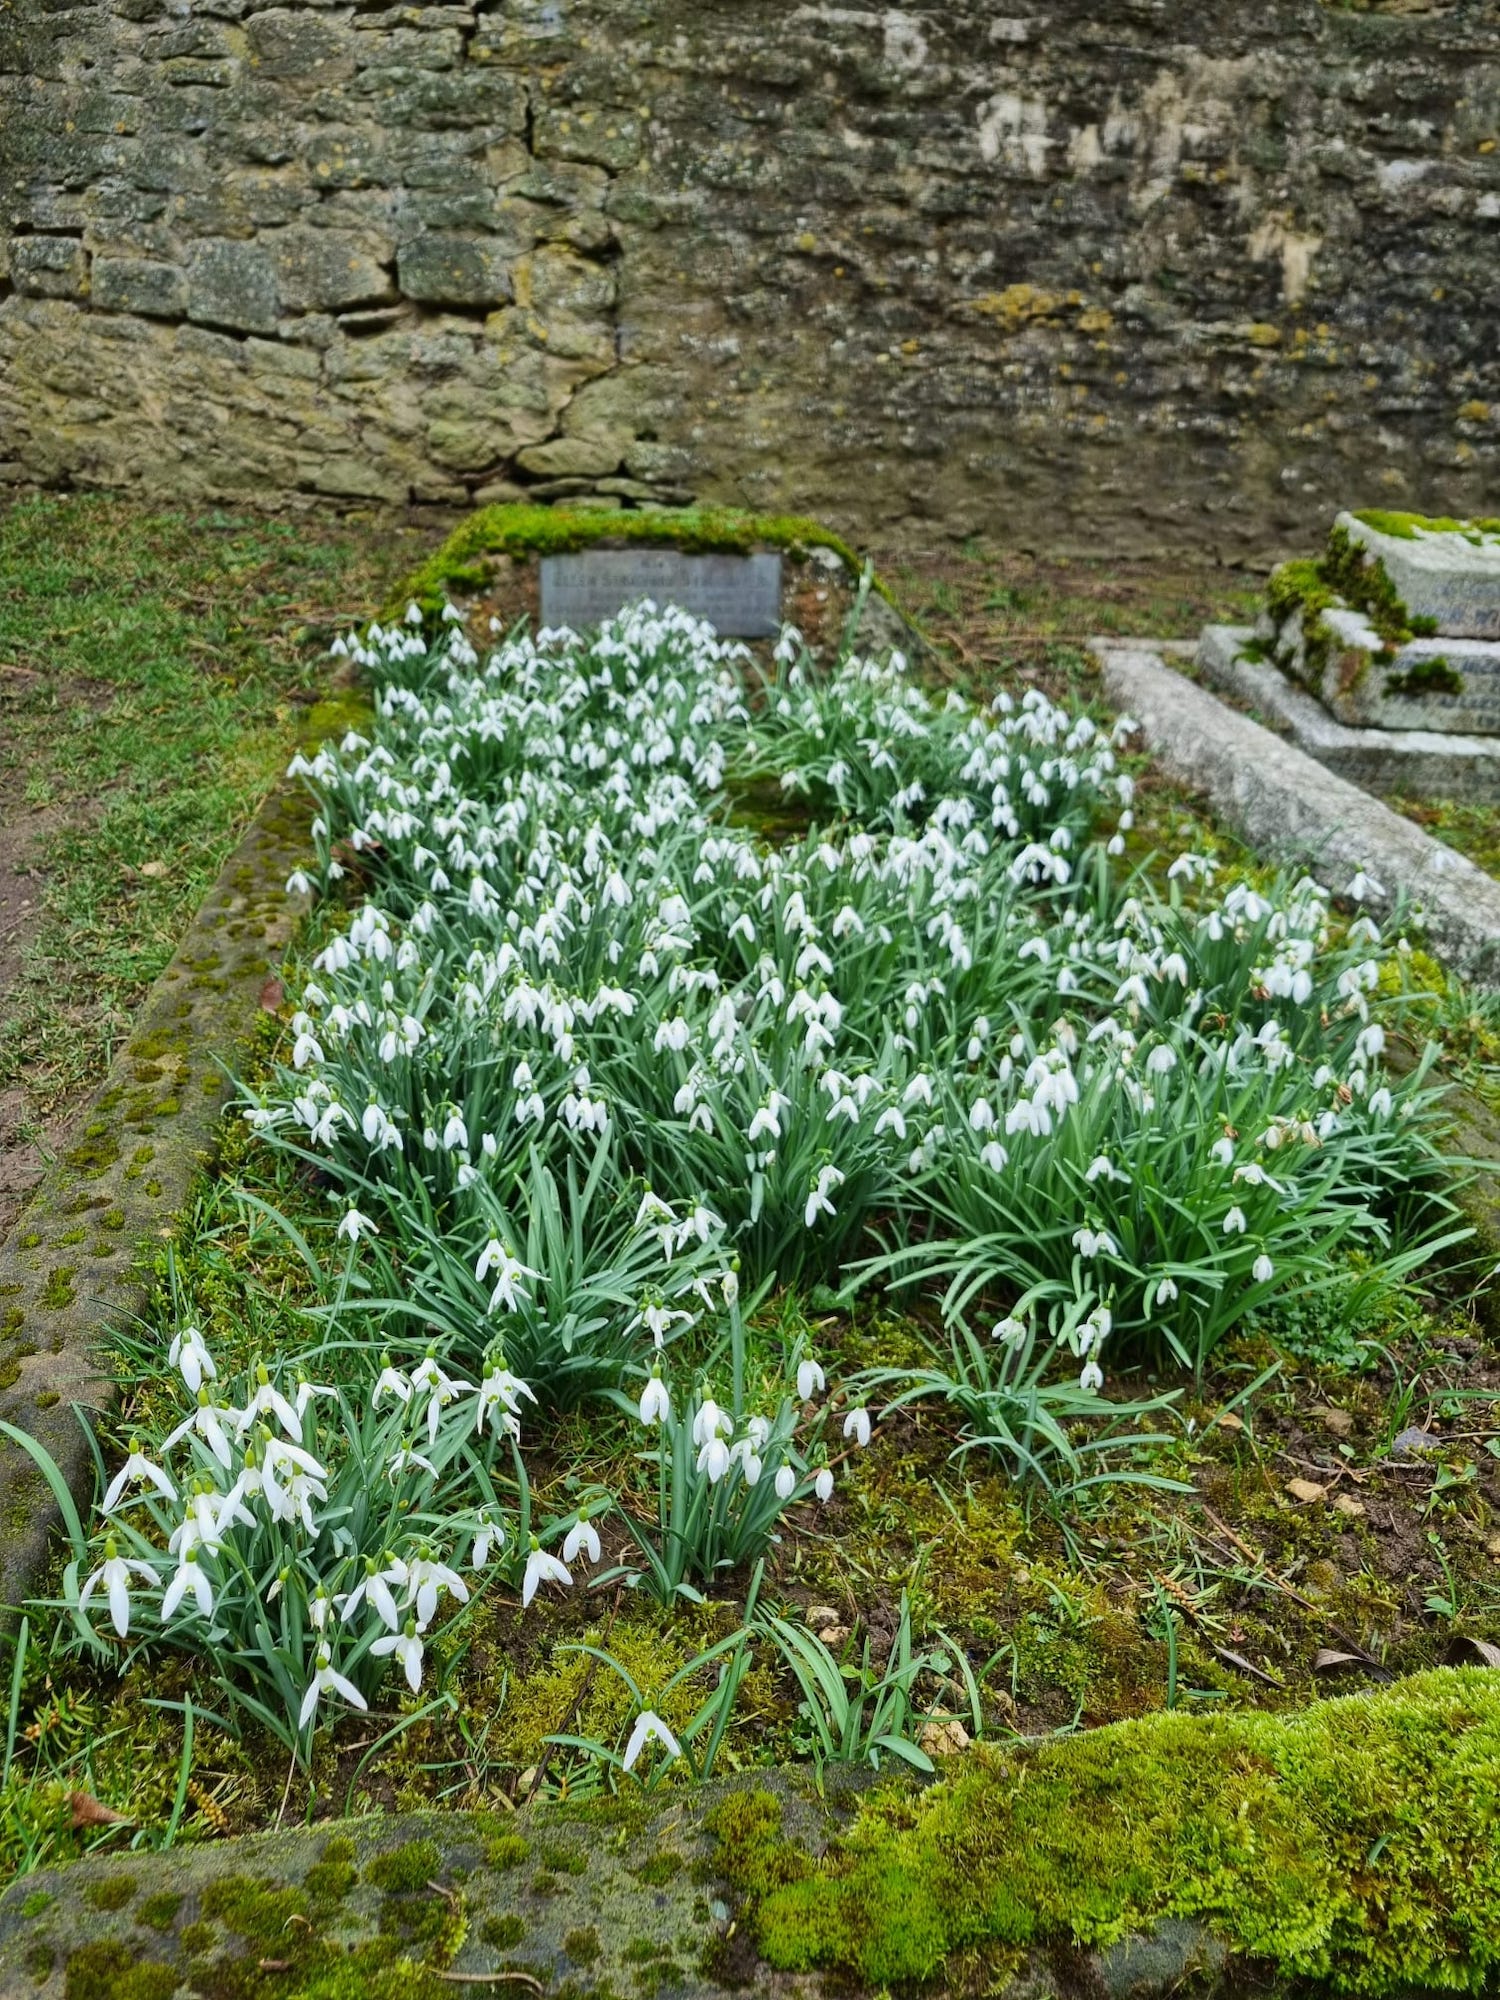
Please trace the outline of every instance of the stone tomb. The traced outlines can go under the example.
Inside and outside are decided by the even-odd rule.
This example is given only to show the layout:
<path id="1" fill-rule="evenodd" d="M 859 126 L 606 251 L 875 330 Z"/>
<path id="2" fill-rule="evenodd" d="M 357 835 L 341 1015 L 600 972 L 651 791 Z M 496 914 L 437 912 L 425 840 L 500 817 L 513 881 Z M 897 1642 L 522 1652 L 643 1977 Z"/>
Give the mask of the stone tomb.
<path id="1" fill-rule="evenodd" d="M 1272 577 L 1256 637 L 1278 667 L 1315 694 L 1331 716 L 1348 728 L 1447 733 L 1500 738 L 1500 522 L 1429 521 L 1417 516 L 1345 513 L 1338 515 L 1324 556 L 1316 563 L 1286 563 Z"/>

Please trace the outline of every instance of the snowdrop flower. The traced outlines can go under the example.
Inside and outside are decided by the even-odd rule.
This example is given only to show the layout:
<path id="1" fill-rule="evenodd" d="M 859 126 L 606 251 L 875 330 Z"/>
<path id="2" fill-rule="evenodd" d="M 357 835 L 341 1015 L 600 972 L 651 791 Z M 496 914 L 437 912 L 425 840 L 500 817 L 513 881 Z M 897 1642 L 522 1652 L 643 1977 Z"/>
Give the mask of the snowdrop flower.
<path id="1" fill-rule="evenodd" d="M 436 1478 L 438 1469 L 429 1459 L 411 1447 L 402 1447 L 392 1454 L 386 1465 L 387 1478 L 393 1483 L 400 1476 L 415 1467 Z"/>
<path id="2" fill-rule="evenodd" d="M 1072 1241 L 1074 1246 L 1085 1259 L 1101 1255 L 1113 1256 L 1118 1254 L 1117 1245 L 1108 1231 L 1093 1229 L 1085 1225 L 1073 1234 Z"/>
<path id="3" fill-rule="evenodd" d="M 992 1331 L 992 1337 L 1014 1348 L 1020 1347 L 1027 1339 L 1027 1328 L 1024 1321 L 1013 1315 L 1004 1318 L 997 1323 Z"/>
<path id="4" fill-rule="evenodd" d="M 383 1358 L 383 1365 L 371 1395 L 371 1406 L 376 1408 L 387 1393 L 392 1394 L 403 1404 L 409 1403 L 412 1393 L 412 1386 L 408 1379 L 393 1366 L 388 1353 Z"/>
<path id="5" fill-rule="evenodd" d="M 289 1438 L 300 1444 L 301 1434 L 300 1413 L 271 1381 L 265 1365 L 259 1362 L 256 1371 L 256 1388 L 245 1409 L 231 1413 L 237 1434 L 242 1436 L 259 1417 L 274 1415 Z"/>
<path id="6" fill-rule="evenodd" d="M 831 1497 L 834 1487 L 834 1476 L 826 1466 L 817 1472 L 813 1482 L 814 1491 L 819 1502 L 826 1504 Z"/>
<path id="7" fill-rule="evenodd" d="M 117 1507 L 126 1489 L 138 1481 L 144 1482 L 168 1502 L 175 1503 L 178 1497 L 177 1490 L 164 1470 L 152 1462 L 140 1449 L 138 1440 L 132 1439 L 130 1451 L 125 1463 L 108 1487 L 100 1509 L 107 1514 Z"/>
<path id="8" fill-rule="evenodd" d="M 804 1213 L 805 1226 L 811 1230 L 820 1214 L 836 1215 L 836 1211 L 829 1195 L 832 1190 L 843 1184 L 846 1177 L 839 1169 L 831 1165 L 825 1165 L 819 1172 L 817 1179 L 807 1198 Z"/>
<path id="9" fill-rule="evenodd" d="M 718 1406 L 712 1398 L 707 1398 L 701 1404 L 695 1416 L 692 1428 L 692 1438 L 696 1445 L 703 1446 L 717 1436 L 729 1436 L 733 1430 L 733 1419 Z"/>
<path id="10" fill-rule="evenodd" d="M 1092 1184 L 1102 1176 L 1112 1180 L 1119 1177 L 1112 1163 L 1107 1156 L 1101 1154 L 1094 1159 L 1085 1171 L 1084 1178 L 1087 1183 Z"/>
<path id="11" fill-rule="evenodd" d="M 424 1392 L 427 1396 L 426 1416 L 429 1447 L 435 1444 L 442 1413 L 462 1394 L 472 1392 L 474 1386 L 463 1378 L 450 1378 L 436 1361 L 434 1350 L 430 1349 L 410 1378 L 413 1392 Z"/>
<path id="12" fill-rule="evenodd" d="M 1220 1167 L 1228 1167 L 1233 1159 L 1233 1142 L 1227 1137 L 1221 1137 L 1210 1149 L 1210 1158 Z"/>
<path id="13" fill-rule="evenodd" d="M 346 1623 L 355 1615 L 361 1604 L 367 1602 L 386 1626 L 393 1632 L 399 1629 L 401 1621 L 391 1585 L 403 1586 L 408 1578 L 405 1562 L 392 1562 L 382 1570 L 372 1559 L 366 1558 L 366 1575 L 351 1591 L 335 1599 L 341 1621 Z"/>
<path id="14" fill-rule="evenodd" d="M 305 1728 L 313 1718 L 320 1698 L 326 1693 L 337 1693 L 351 1706 L 361 1711 L 367 1711 L 367 1703 L 356 1687 L 333 1667 L 331 1649 L 324 1643 L 318 1650 L 315 1674 L 304 1695 L 299 1714 L 299 1729 Z"/>
<path id="15" fill-rule="evenodd" d="M 221 1420 L 228 1413 L 212 1402 L 208 1389 L 205 1385 L 198 1390 L 197 1407 L 192 1414 L 172 1431 L 163 1442 L 162 1450 L 168 1450 L 195 1429 L 207 1443 L 214 1456 L 227 1471 L 231 1464 L 231 1448 Z"/>
<path id="16" fill-rule="evenodd" d="M 487 1513 L 482 1511 L 471 1551 L 471 1567 L 477 1570 L 482 1569 L 488 1562 L 492 1549 L 504 1547 L 506 1538 L 504 1528 Z"/>
<path id="17" fill-rule="evenodd" d="M 798 1364 L 796 1382 L 798 1399 L 804 1403 L 811 1400 L 815 1394 L 822 1394 L 826 1388 L 826 1376 L 820 1364 L 812 1357 L 805 1357 Z"/>
<path id="18" fill-rule="evenodd" d="M 166 1624 L 178 1609 L 185 1595 L 191 1589 L 199 1614 L 205 1619 L 211 1616 L 214 1602 L 211 1584 L 192 1550 L 184 1550 L 179 1566 L 164 1593 L 160 1613 L 162 1623 Z"/>
<path id="19" fill-rule="evenodd" d="M 154 1569 L 144 1561 L 119 1556 L 113 1536 L 107 1536 L 104 1545 L 104 1562 L 86 1579 L 79 1594 L 80 1611 L 98 1585 L 103 1584 L 115 1630 L 122 1639 L 128 1637 L 130 1612 L 129 1584 L 132 1574 L 151 1585 L 157 1581 Z"/>
<path id="20" fill-rule="evenodd" d="M 784 1502 L 791 1498 L 797 1483 L 797 1476 L 793 1466 L 784 1463 L 776 1473 L 773 1484 L 777 1497 Z"/>
<path id="21" fill-rule="evenodd" d="M 871 1435 L 871 1419 L 867 1408 L 856 1408 L 846 1415 L 843 1427 L 843 1435 L 847 1438 L 852 1436 L 859 1447 L 863 1448 L 869 1444 Z"/>
<path id="22" fill-rule="evenodd" d="M 195 1396 L 205 1380 L 216 1379 L 217 1367 L 197 1326 L 187 1326 L 175 1335 L 170 1345 L 168 1357 L 169 1365 L 178 1368 L 189 1391 Z"/>
<path id="23" fill-rule="evenodd" d="M 1158 1282 L 1155 1292 L 1155 1303 L 1160 1304 L 1177 1300 L 1179 1296 L 1179 1289 L 1177 1284 L 1171 1277 L 1164 1277 Z"/>
<path id="24" fill-rule="evenodd" d="M 563 1546 L 562 1558 L 565 1563 L 572 1563 L 576 1558 L 580 1549 L 584 1550 L 592 1564 L 600 1561 L 601 1547 L 598 1533 L 585 1513 L 567 1533 Z"/>
<path id="25" fill-rule="evenodd" d="M 520 1398 L 524 1397 L 535 1403 L 537 1399 L 530 1386 L 497 1362 L 484 1376 L 479 1387 L 475 1419 L 475 1432 L 482 1432 L 487 1416 L 502 1408 L 510 1422 L 511 1435 L 517 1435 L 520 1413 Z"/>
<path id="26" fill-rule="evenodd" d="M 404 1670 L 406 1680 L 413 1693 L 419 1692 L 421 1683 L 424 1647 L 416 1623 L 408 1618 L 403 1631 L 384 1634 L 372 1643 L 370 1650 L 373 1655 L 379 1657 L 393 1655 Z"/>
<path id="27" fill-rule="evenodd" d="M 1257 1284 L 1269 1283 L 1274 1274 L 1274 1262 L 1268 1255 L 1263 1253 L 1256 1258 L 1252 1270 L 1252 1277 Z"/>
<path id="28" fill-rule="evenodd" d="M 1094 1359 L 1089 1359 L 1080 1372 L 1079 1387 L 1086 1392 L 1096 1392 L 1102 1388 L 1104 1379 L 1102 1370 Z"/>
<path id="29" fill-rule="evenodd" d="M 525 1301 L 525 1295 L 518 1289 L 521 1279 L 539 1279 L 542 1273 L 522 1264 L 512 1250 L 495 1239 L 490 1239 L 476 1265 L 476 1277 L 482 1281 L 492 1270 L 497 1274 L 488 1309 L 492 1313 L 501 1308 L 509 1312 L 516 1312 Z"/>
<path id="30" fill-rule="evenodd" d="M 1225 1235 L 1233 1233 L 1243 1234 L 1248 1226 L 1243 1209 L 1234 1205 L 1223 1218 L 1222 1230 Z"/>
<path id="31" fill-rule="evenodd" d="M 706 1474 L 711 1485 L 717 1484 L 728 1472 L 731 1462 L 730 1451 L 722 1436 L 715 1434 L 705 1438 L 699 1451 L 696 1463 L 696 1471 Z"/>
<path id="32" fill-rule="evenodd" d="M 572 1575 L 562 1562 L 541 1548 L 537 1540 L 533 1536 L 531 1550 L 528 1556 L 523 1577 L 522 1600 L 523 1608 L 529 1607 L 539 1585 L 542 1581 L 555 1581 L 567 1587 L 571 1587 Z"/>
<path id="33" fill-rule="evenodd" d="M 373 1221 L 366 1217 L 351 1203 L 340 1223 L 336 1233 L 339 1238 L 346 1239 L 352 1244 L 357 1244 L 362 1233 L 374 1236 L 379 1233 L 377 1226 Z"/>
<path id="34" fill-rule="evenodd" d="M 425 1629 L 435 1616 L 439 1597 L 445 1591 L 465 1604 L 469 1598 L 469 1588 L 456 1571 L 435 1558 L 424 1548 L 407 1566 L 405 1579 L 408 1591 L 408 1604 L 414 1604 L 419 1629 Z"/>
<path id="35" fill-rule="evenodd" d="M 1175 1068 L 1177 1061 L 1176 1053 L 1170 1046 L 1158 1045 L 1151 1050 L 1147 1058 L 1146 1067 L 1148 1074 L 1157 1075 L 1165 1075 Z"/>
<path id="36" fill-rule="evenodd" d="M 670 1396 L 666 1385 L 658 1374 L 653 1373 L 646 1385 L 640 1400 L 639 1413 L 642 1424 L 646 1426 L 669 1421 L 671 1414 Z"/>
<path id="37" fill-rule="evenodd" d="M 622 1759 L 622 1768 L 628 1772 L 632 1769 L 645 1747 L 653 1741 L 660 1742 L 670 1760 L 681 1755 L 680 1745 L 668 1725 L 652 1711 L 646 1710 L 639 1715 L 634 1725 Z"/>

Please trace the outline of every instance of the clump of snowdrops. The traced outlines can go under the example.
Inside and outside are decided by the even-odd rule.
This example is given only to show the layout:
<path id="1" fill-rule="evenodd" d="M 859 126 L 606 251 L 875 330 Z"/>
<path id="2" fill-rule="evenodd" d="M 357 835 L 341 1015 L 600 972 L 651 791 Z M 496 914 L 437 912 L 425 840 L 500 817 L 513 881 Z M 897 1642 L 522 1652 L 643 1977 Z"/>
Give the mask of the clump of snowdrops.
<path id="1" fill-rule="evenodd" d="M 392 1669 L 421 1690 L 430 1636 L 485 1589 L 563 1587 L 600 1560 L 609 1493 L 534 1531 L 520 1423 L 590 1399 L 640 1425 L 655 1472 L 656 1519 L 625 1515 L 625 1554 L 606 1572 L 672 1601 L 765 1554 L 790 1509 L 829 1498 L 831 1449 L 867 1444 L 871 1420 L 856 1382 L 831 1411 L 816 1358 L 794 1351 L 764 1408 L 747 1385 L 740 1289 L 882 1282 L 937 1298 L 947 1329 L 931 1367 L 882 1384 L 897 1398 L 946 1396 L 975 1447 L 1022 1473 L 1084 1477 L 1074 1427 L 1121 1413 L 1102 1393 L 1110 1353 L 1202 1364 L 1237 1320 L 1282 1288 L 1325 1285 L 1342 1250 L 1398 1274 L 1431 1251 L 1432 1116 L 1422 1069 L 1391 1077 L 1376 1003 L 1389 946 L 1366 917 L 1345 925 L 1310 879 L 1251 887 L 1184 853 L 1160 890 L 1122 864 L 1133 791 L 1113 733 L 1033 692 L 984 707 L 925 693 L 898 656 L 818 671 L 788 631 L 768 673 L 683 612 L 640 605 L 587 641 L 565 631 L 507 638 L 481 659 L 454 617 L 435 635 L 416 619 L 345 643 L 373 683 L 375 725 L 292 765 L 315 792 L 311 860 L 288 886 L 349 904 L 311 963 L 283 1061 L 244 1108 L 255 1131 L 313 1171 L 364 1284 L 341 1292 L 340 1382 L 303 1380 L 281 1357 L 231 1388 L 187 1329 L 172 1356 L 192 1407 L 172 1434 L 133 1449 L 105 1499 L 103 1533 L 76 1547 L 66 1595 L 83 1644 L 102 1605 L 121 1644 L 182 1646 L 218 1659 L 227 1697 L 302 1753 L 326 1707 L 365 1705 Z M 806 835 L 772 845 L 733 817 L 736 792 L 770 780 L 810 805 Z M 718 1394 L 699 1362 L 705 1340 L 730 1379 Z"/>

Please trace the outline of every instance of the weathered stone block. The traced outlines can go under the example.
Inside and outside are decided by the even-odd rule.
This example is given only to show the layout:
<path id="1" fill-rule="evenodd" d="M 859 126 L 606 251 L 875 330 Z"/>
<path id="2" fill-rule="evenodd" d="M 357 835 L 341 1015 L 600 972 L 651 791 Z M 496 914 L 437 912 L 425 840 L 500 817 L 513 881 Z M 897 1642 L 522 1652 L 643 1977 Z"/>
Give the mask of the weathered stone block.
<path id="1" fill-rule="evenodd" d="M 1336 603 L 1308 621 L 1298 609 L 1278 629 L 1269 618 L 1262 621 L 1261 634 L 1281 668 L 1316 694 L 1331 716 L 1347 727 L 1500 736 L 1500 642 L 1448 637 L 1412 639 L 1399 646 L 1388 645 L 1363 613 Z"/>
<path id="2" fill-rule="evenodd" d="M 304 11 L 273 9 L 252 15 L 245 29 L 251 72 L 261 78 L 296 87 L 324 87 L 353 77 L 357 66 L 354 43 L 337 22 Z"/>
<path id="3" fill-rule="evenodd" d="M 89 292 L 89 260 L 81 242 L 70 237 L 33 236 L 20 238 L 13 246 L 11 279 L 20 292 L 34 296 L 67 299 L 83 299 Z"/>
<path id="4" fill-rule="evenodd" d="M 388 248 L 345 231 L 292 226 L 267 241 L 275 262 L 276 282 L 282 306 L 294 311 L 342 311 L 354 306 L 389 303 L 396 295 L 394 276 L 387 266 L 392 256 Z"/>
<path id="5" fill-rule="evenodd" d="M 517 456 L 517 462 L 523 470 L 544 477 L 593 477 L 616 472 L 621 462 L 619 445 L 610 442 L 580 437 L 560 437 L 522 450 Z"/>
<path id="6" fill-rule="evenodd" d="M 94 305 L 102 311 L 171 319 L 184 317 L 187 307 L 187 275 L 181 267 L 148 259 L 99 257 L 94 260 L 92 291 Z"/>
<path id="7" fill-rule="evenodd" d="M 435 233 L 417 238 L 399 250 L 398 275 L 401 293 L 421 303 L 475 307 L 500 305 L 512 298 L 514 254 L 508 242 L 483 236 Z"/>
<path id="8" fill-rule="evenodd" d="M 264 333 L 274 331 L 279 315 L 279 298 L 274 263 L 270 252 L 262 242 L 212 241 L 194 244 L 188 263 L 188 317 L 194 321 L 240 331 Z"/>
<path id="9" fill-rule="evenodd" d="M 1335 524 L 1380 563 L 1412 618 L 1435 620 L 1439 634 L 1500 641 L 1500 521 L 1429 524 L 1411 515 L 1369 516 L 1341 512 Z"/>
<path id="10" fill-rule="evenodd" d="M 637 165 L 642 153 L 642 127 L 638 118 L 599 106 L 575 104 L 564 107 L 543 107 L 535 118 L 534 149 L 539 157 L 597 164 L 616 174 Z"/>

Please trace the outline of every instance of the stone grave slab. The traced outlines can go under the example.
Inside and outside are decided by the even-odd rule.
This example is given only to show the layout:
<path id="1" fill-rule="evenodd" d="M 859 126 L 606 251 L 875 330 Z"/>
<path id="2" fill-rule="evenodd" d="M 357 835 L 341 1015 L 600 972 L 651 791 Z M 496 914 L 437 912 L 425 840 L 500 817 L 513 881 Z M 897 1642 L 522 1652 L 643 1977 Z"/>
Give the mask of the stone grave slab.
<path id="1" fill-rule="evenodd" d="M 1339 513 L 1335 524 L 1381 564 L 1412 619 L 1435 619 L 1437 632 L 1445 636 L 1500 640 L 1500 521 L 1473 522 L 1442 530 L 1423 526 L 1413 519 L 1408 532 L 1389 533 L 1354 512 Z"/>
<path id="2" fill-rule="evenodd" d="M 1264 616 L 1257 635 L 1283 670 L 1317 696 L 1335 720 L 1351 728 L 1500 736 L 1500 641 L 1447 636 L 1414 638 L 1390 648 L 1363 612 L 1339 605 L 1323 611 L 1315 622 L 1311 642 L 1300 611 L 1278 626 Z"/>
<path id="3" fill-rule="evenodd" d="M 592 549 L 578 554 L 543 557 L 541 564 L 541 614 L 544 627 L 566 626 L 579 630 L 597 625 L 631 603 L 648 598 L 660 605 L 675 604 L 712 623 L 721 636 L 756 639 L 774 635 L 781 628 L 782 558 L 778 552 L 747 555 L 691 554 L 673 549 Z"/>
<path id="4" fill-rule="evenodd" d="M 1500 805 L 1500 737 L 1416 728 L 1352 726 L 1334 718 L 1323 703 L 1269 659 L 1250 628 L 1213 625 L 1204 629 L 1194 660 L 1201 679 L 1224 692 L 1333 773 L 1366 789 L 1418 798 L 1454 798 Z"/>

